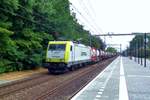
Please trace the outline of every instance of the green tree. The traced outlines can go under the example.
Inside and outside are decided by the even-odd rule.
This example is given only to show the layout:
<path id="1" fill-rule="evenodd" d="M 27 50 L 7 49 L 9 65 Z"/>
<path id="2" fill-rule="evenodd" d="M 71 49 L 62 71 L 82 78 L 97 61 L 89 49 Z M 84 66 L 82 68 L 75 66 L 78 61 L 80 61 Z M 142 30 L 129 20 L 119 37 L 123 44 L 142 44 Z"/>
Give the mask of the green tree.
<path id="1" fill-rule="evenodd" d="M 139 50 L 139 52 L 142 52 L 142 55 L 141 54 L 139 55 L 140 57 L 144 57 L 144 48 L 143 47 L 144 47 L 144 33 L 138 33 L 139 35 L 137 35 L 132 39 L 132 41 L 130 42 L 130 46 L 129 49 L 130 49 L 130 54 L 132 54 L 132 56 L 135 56 L 135 48 L 136 48 L 136 50 Z M 147 48 L 146 47 L 147 57 L 149 57 L 150 55 L 149 54 L 150 54 L 150 36 L 149 35 L 147 35 L 147 39 L 149 40 L 149 42 L 147 43 Z M 141 45 L 141 44 L 143 44 Z M 141 35 L 140 34 L 141 34 Z M 141 43 L 142 42 L 142 43 Z M 137 56 L 137 55 L 136 56 Z"/>
<path id="2" fill-rule="evenodd" d="M 11 18 L 13 13 L 18 9 L 18 0 L 1 0 L 0 3 L 0 11 L 1 9 L 0 18 L 0 73 L 4 72 L 9 71 L 15 70 L 17 68 L 12 67 L 13 64 L 16 60 L 13 58 L 17 57 L 18 53 L 17 55 L 17 49 L 16 49 L 17 47 L 15 43 L 11 38 L 11 37 L 14 33 L 14 32 L 10 30 L 12 26 L 12 23 L 10 19 Z"/>
<path id="3" fill-rule="evenodd" d="M 106 50 L 107 52 L 116 53 L 117 53 L 117 50 L 116 49 L 112 47 L 108 47 Z"/>
<path id="4" fill-rule="evenodd" d="M 65 40 L 72 40 L 76 41 L 80 38 L 82 38 L 81 42 L 87 45 L 89 45 L 89 41 L 90 33 L 89 31 L 84 30 L 83 26 L 78 23 L 76 17 L 75 19 L 75 14 L 71 14 L 70 9 L 70 5 L 69 0 L 1 0 L 0 3 L 0 12 L 1 10 L 0 17 L 0 73 L 5 72 L 19 70 L 31 69 L 42 65 L 42 61 L 44 61 L 46 52 L 46 48 L 49 40 L 60 40 L 58 39 L 62 38 Z M 93 47 L 102 48 L 100 49 L 104 48 L 104 43 L 100 40 L 102 39 L 92 36 L 91 35 L 92 45 Z"/>

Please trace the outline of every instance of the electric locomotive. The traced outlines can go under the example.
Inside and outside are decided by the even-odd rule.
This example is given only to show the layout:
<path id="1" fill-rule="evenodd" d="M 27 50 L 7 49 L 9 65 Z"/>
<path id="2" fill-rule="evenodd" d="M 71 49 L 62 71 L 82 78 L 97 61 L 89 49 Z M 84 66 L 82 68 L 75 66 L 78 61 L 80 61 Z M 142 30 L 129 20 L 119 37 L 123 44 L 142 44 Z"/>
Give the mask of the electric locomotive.
<path id="1" fill-rule="evenodd" d="M 69 70 L 73 70 L 77 64 L 78 67 L 79 66 L 83 65 L 81 64 L 86 64 L 90 62 L 91 62 L 91 47 L 87 46 L 86 46 L 82 44 L 75 43 L 71 41 L 50 41 L 48 44 L 48 46 L 46 56 L 46 62 L 45 67 L 49 70 L 50 74 L 52 72 L 64 72 L 68 70 L 69 68 Z"/>

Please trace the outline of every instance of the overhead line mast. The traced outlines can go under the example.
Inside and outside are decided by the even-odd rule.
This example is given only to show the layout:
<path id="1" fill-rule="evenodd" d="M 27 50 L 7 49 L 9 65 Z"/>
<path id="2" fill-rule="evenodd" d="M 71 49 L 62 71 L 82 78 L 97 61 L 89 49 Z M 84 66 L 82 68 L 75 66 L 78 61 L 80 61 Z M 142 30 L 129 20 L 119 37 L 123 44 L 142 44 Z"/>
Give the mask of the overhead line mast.
<path id="1" fill-rule="evenodd" d="M 105 34 L 93 35 L 96 36 L 121 36 L 134 35 L 142 35 L 144 33 L 129 33 L 117 34 L 111 34 L 107 33 L 109 34 Z M 145 33 L 148 34 L 150 33 Z"/>
<path id="2" fill-rule="evenodd" d="M 100 35 L 95 35 L 95 36 L 127 36 L 127 35 L 143 35 L 143 40 L 144 40 L 144 43 L 141 44 L 144 44 L 144 67 L 146 67 L 147 62 L 146 62 L 146 58 L 147 58 L 146 46 L 147 46 L 147 43 L 148 41 L 147 41 L 147 34 L 150 34 L 150 33 L 123 33 L 123 34 L 100 34 Z M 134 49 L 135 48 L 135 61 L 136 61 L 136 53 L 137 53 L 137 50 L 136 50 L 137 46 L 135 45 Z M 138 41 L 138 45 L 139 45 L 139 41 Z M 139 54 L 138 54 L 138 57 L 139 57 Z M 138 63 L 139 63 L 139 60 L 138 60 Z M 141 58 L 142 59 L 142 57 Z M 121 46 L 121 45 L 120 45 Z M 120 51 L 121 51 L 121 50 Z M 139 53 L 139 52 L 138 52 Z M 142 55 L 142 54 L 141 54 Z M 141 64 L 142 64 L 142 63 Z"/>

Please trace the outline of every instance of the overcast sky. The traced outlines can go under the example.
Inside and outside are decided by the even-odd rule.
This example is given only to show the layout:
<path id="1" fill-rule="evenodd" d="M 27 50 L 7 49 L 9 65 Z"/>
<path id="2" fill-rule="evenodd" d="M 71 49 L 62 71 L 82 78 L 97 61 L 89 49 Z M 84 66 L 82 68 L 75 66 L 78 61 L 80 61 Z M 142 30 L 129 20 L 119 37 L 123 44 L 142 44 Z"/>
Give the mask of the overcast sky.
<path id="1" fill-rule="evenodd" d="M 74 12 L 76 12 L 76 16 L 79 21 L 79 23 L 85 26 L 85 29 L 90 30 L 91 33 L 94 34 L 105 34 L 109 32 L 120 33 L 142 32 L 150 32 L 150 0 L 70 0 L 70 1 L 73 5 Z M 134 37 L 132 36 L 125 36 L 121 37 L 107 37 L 106 39 L 106 43 L 116 44 L 119 43 L 119 44 L 122 43 L 123 45 L 123 49 L 127 46 L 128 42 Z M 104 37 L 100 37 L 103 39 L 104 39 Z"/>

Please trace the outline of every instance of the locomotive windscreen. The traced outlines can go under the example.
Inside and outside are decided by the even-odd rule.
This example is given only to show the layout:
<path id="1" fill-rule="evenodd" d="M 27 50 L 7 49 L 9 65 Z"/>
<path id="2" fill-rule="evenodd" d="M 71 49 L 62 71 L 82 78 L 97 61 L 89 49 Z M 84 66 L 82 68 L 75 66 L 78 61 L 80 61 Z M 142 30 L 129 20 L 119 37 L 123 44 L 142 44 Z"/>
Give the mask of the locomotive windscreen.
<path id="1" fill-rule="evenodd" d="M 66 44 L 50 44 L 48 49 L 48 53 L 47 57 L 49 58 L 53 58 L 64 59 L 65 50 L 66 48 Z"/>
<path id="2" fill-rule="evenodd" d="M 49 49 L 50 50 L 56 50 L 65 51 L 66 44 L 50 44 Z"/>

